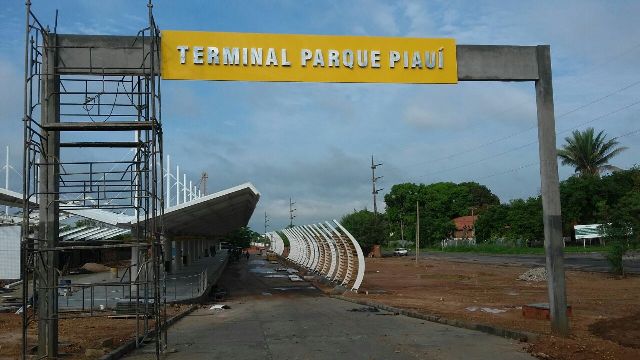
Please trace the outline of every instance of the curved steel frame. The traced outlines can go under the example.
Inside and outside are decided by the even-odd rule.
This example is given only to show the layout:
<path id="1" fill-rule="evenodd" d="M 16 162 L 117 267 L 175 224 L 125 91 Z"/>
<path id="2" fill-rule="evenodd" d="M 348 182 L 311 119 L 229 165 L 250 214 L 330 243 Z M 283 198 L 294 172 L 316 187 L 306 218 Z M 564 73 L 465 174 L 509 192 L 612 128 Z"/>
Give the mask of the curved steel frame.
<path id="1" fill-rule="evenodd" d="M 347 287 L 354 291 L 358 290 L 363 280 L 365 268 L 364 256 L 360 246 L 356 240 L 337 220 L 332 220 L 333 224 L 328 221 L 322 223 L 298 226 L 280 231 L 288 238 L 290 247 L 287 258 L 289 260 L 313 273 L 320 275 L 331 281 Z M 277 232 L 265 234 L 272 239 L 272 249 L 276 254 L 283 256 L 285 249 L 284 242 Z"/>

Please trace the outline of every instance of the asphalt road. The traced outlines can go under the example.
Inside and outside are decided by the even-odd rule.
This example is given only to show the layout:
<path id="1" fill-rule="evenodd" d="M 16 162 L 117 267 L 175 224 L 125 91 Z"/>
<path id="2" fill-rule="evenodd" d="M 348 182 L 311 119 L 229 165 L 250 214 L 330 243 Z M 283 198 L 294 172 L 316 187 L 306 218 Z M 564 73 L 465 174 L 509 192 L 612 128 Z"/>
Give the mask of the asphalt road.
<path id="1" fill-rule="evenodd" d="M 474 331 L 452 327 L 384 312 L 352 311 L 366 309 L 355 304 L 327 297 L 305 282 L 290 282 L 288 278 L 272 276 L 283 274 L 275 271 L 273 265 L 255 259 L 250 262 L 242 261 L 229 267 L 220 282 L 229 289 L 231 296 L 225 303 L 232 308 L 225 310 L 210 310 L 209 306 L 202 308 L 181 320 L 170 329 L 167 359 L 463 359 L 467 360 L 480 359 L 532 359 L 518 342 Z M 152 359 L 151 349 L 141 348 L 128 359 Z"/>
<path id="2" fill-rule="evenodd" d="M 545 255 L 500 255 L 469 253 L 451 253 L 433 252 L 422 254 L 423 258 L 444 259 L 455 261 L 481 263 L 503 265 L 534 266 L 545 266 Z M 597 272 L 609 272 L 610 267 L 604 255 L 597 253 L 589 253 L 587 254 L 565 254 L 565 266 L 567 269 Z M 640 257 L 637 255 L 627 257 L 624 261 L 626 273 L 640 274 Z"/>

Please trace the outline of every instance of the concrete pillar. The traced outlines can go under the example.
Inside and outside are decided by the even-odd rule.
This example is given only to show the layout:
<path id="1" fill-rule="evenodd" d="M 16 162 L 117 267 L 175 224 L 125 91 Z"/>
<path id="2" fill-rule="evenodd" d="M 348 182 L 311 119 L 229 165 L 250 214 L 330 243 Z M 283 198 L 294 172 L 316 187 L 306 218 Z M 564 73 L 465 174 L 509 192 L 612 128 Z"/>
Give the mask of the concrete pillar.
<path id="1" fill-rule="evenodd" d="M 185 240 L 181 241 L 181 242 L 184 260 L 184 264 L 182 265 L 186 266 L 191 265 L 192 261 L 191 254 L 189 246 L 190 246 L 190 242 Z"/>
<path id="2" fill-rule="evenodd" d="M 180 240 L 175 240 L 175 238 L 173 242 L 175 250 L 174 265 L 173 270 L 174 268 L 174 273 L 178 272 L 182 267 L 182 258 L 183 254 L 182 249 L 182 241 Z"/>
<path id="3" fill-rule="evenodd" d="M 567 336 L 569 332 L 569 325 L 568 321 L 563 248 L 561 211 L 556 144 L 556 138 L 553 97 L 550 50 L 549 45 L 537 46 L 538 79 L 535 84 L 537 109 L 542 205 L 543 209 L 544 241 L 548 279 L 548 290 L 552 331 L 556 335 Z"/>
<path id="4" fill-rule="evenodd" d="M 38 243 L 38 247 L 49 248 L 56 248 L 58 244 L 59 230 L 59 184 L 60 134 L 55 132 L 42 131 L 42 152 L 40 157 L 38 190 L 40 194 L 39 209 L 39 236 L 42 241 Z M 58 283 L 58 254 L 53 251 L 45 251 L 40 253 L 40 257 L 36 264 L 38 305 L 38 357 L 43 358 L 58 358 L 58 291 L 56 287 Z M 42 75 L 40 82 L 42 99 L 40 123 L 44 125 L 60 122 L 60 103 L 59 94 L 60 82 L 56 74 L 57 59 L 56 34 L 50 34 L 46 42 L 47 46 L 42 51 L 42 63 L 41 67 Z"/>
<path id="5" fill-rule="evenodd" d="M 139 265 L 138 267 L 139 261 L 139 248 L 137 247 L 132 247 L 131 250 L 131 257 L 130 278 L 130 282 L 133 282 L 132 283 L 137 280 L 136 279 L 138 273 Z M 131 287 L 131 291 L 132 297 L 134 297 L 137 290 L 137 285 L 132 284 Z"/>
<path id="6" fill-rule="evenodd" d="M 171 244 L 172 243 L 170 238 L 165 234 L 161 234 L 161 240 L 162 250 L 164 257 L 164 269 L 167 273 L 171 273 L 171 269 L 173 254 Z"/>
<path id="7" fill-rule="evenodd" d="M 197 240 L 191 240 L 192 249 L 193 253 L 193 260 L 194 262 L 198 260 L 199 258 L 199 254 L 197 244 Z"/>

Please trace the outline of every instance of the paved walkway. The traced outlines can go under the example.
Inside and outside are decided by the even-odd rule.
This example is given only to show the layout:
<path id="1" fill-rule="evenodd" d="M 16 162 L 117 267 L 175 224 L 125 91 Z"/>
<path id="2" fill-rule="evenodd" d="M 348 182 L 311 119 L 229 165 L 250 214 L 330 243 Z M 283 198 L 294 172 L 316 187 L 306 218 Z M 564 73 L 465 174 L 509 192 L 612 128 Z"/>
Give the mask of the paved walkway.
<path id="1" fill-rule="evenodd" d="M 443 325 L 384 312 L 354 311 L 364 309 L 355 304 L 327 297 L 305 282 L 291 282 L 275 270 L 275 266 L 259 259 L 229 265 L 219 284 L 228 288 L 232 297 L 226 303 L 232 309 L 224 310 L 211 310 L 206 306 L 191 314 L 170 328 L 167 359 L 407 359 L 489 359 L 493 360 L 510 359 L 533 359 L 522 351 L 522 345 L 517 342 L 473 331 Z M 152 348 L 141 348 L 128 358 L 139 360 L 153 358 Z"/>
<path id="2" fill-rule="evenodd" d="M 109 272 L 64 276 L 61 280 L 71 280 L 73 292 L 64 292 L 60 290 L 59 303 L 60 309 L 89 309 L 91 305 L 92 287 L 93 287 L 93 309 L 108 308 L 114 308 L 117 302 L 137 297 L 135 292 L 131 293 L 129 284 L 119 284 L 119 279 L 112 279 Z M 167 301 L 184 300 L 199 296 L 206 286 L 207 276 L 211 277 L 224 263 L 227 253 L 226 249 L 217 252 L 216 257 L 204 257 L 183 268 L 177 274 L 168 274 L 166 281 L 166 295 Z M 141 285 L 139 297 L 144 297 Z M 93 284 L 93 286 L 82 286 L 82 284 Z M 204 272 L 209 273 L 204 276 Z"/>

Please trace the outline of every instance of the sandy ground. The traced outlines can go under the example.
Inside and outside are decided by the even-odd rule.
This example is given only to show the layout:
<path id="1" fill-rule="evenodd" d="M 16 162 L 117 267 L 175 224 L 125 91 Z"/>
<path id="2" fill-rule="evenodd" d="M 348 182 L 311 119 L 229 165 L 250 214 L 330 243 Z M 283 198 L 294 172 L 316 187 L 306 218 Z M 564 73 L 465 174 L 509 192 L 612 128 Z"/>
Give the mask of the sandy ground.
<path id="1" fill-rule="evenodd" d="M 136 331 L 136 319 L 110 319 L 106 317 L 86 317 L 60 320 L 59 328 L 60 352 L 66 354 L 65 359 L 97 359 L 104 353 L 119 346 L 125 342 L 134 338 Z M 21 346 L 21 316 L 9 313 L 0 313 L 0 360 L 19 358 Z M 188 305 L 171 306 L 167 305 L 167 316 L 170 317 L 186 309 Z M 33 323 L 29 330 L 29 337 L 30 345 L 35 345 L 37 341 L 37 324 Z M 95 349 L 88 353 L 86 349 Z"/>
<path id="2" fill-rule="evenodd" d="M 526 282 L 516 278 L 530 268 L 524 267 L 465 263 L 442 260 L 421 260 L 416 267 L 414 259 L 406 258 L 384 258 L 380 259 L 366 259 L 366 271 L 360 294 L 349 294 L 348 296 L 375 301 L 389 305 L 472 322 L 492 324 L 505 328 L 533 332 L 542 335 L 531 345 L 529 351 L 540 358 L 553 359 L 640 359 L 640 310 L 637 305 L 640 298 L 640 276 L 617 279 L 607 274 L 576 271 L 567 272 L 568 303 L 573 307 L 573 315 L 570 319 L 571 335 L 567 340 L 550 336 L 550 325 L 548 320 L 535 320 L 522 318 L 521 305 L 548 301 L 546 282 Z M 499 310 L 498 314 L 487 311 Z M 368 289 L 372 294 L 365 294 Z"/>

